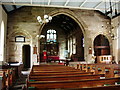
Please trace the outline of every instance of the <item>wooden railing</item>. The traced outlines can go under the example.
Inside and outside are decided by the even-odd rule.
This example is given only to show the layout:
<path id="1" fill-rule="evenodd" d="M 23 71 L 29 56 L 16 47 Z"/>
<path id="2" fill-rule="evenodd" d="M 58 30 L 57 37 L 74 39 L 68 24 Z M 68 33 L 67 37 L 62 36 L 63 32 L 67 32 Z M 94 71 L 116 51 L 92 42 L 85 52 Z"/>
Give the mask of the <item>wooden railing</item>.
<path id="1" fill-rule="evenodd" d="M 113 56 L 111 55 L 104 55 L 100 56 L 97 56 L 97 63 L 104 63 L 108 64 L 112 63 Z"/>

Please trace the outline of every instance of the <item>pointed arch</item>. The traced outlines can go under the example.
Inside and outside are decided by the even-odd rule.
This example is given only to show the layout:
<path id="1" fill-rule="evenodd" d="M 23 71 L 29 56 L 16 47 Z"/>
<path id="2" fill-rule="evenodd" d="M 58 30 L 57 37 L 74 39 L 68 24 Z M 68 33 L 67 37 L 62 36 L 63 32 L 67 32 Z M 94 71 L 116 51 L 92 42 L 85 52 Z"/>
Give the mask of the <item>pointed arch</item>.
<path id="1" fill-rule="evenodd" d="M 79 20 L 78 18 L 72 11 L 64 9 L 58 9 L 60 10 L 56 10 L 49 13 L 48 15 L 52 16 L 52 17 L 63 14 L 64 15 L 65 15 L 71 18 L 78 24 L 82 31 L 83 35 L 85 34 L 85 30 L 87 29 L 87 25 L 83 22 L 81 18 L 79 16 Z M 39 30 L 39 35 L 40 35 L 45 24 L 42 24 Z"/>

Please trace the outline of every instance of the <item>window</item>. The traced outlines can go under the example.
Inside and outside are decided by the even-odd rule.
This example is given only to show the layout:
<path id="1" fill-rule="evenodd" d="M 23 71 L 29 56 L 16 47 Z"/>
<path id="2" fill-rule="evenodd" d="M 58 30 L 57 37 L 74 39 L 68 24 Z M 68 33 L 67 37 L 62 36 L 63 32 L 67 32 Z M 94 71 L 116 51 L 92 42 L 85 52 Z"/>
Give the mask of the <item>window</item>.
<path id="1" fill-rule="evenodd" d="M 76 39 L 77 38 L 73 37 L 73 54 L 76 54 Z"/>
<path id="2" fill-rule="evenodd" d="M 84 38 L 82 38 L 82 47 L 86 46 L 85 45 L 84 42 Z"/>
<path id="3" fill-rule="evenodd" d="M 70 52 L 70 40 L 68 38 L 68 52 Z"/>
<path id="4" fill-rule="evenodd" d="M 15 38 L 15 42 L 25 42 L 25 37 L 23 36 L 16 36 Z"/>
<path id="5" fill-rule="evenodd" d="M 0 61 L 3 61 L 4 59 L 4 29 L 5 31 L 4 26 L 4 22 L 2 21 L 1 25 L 0 38 L 0 50 L 1 48 L 0 53 Z"/>
<path id="6" fill-rule="evenodd" d="M 70 57 L 72 55 L 73 51 L 72 39 L 71 37 L 70 39 Z"/>
<path id="7" fill-rule="evenodd" d="M 57 38 L 56 31 L 51 29 L 47 31 L 47 42 L 56 42 L 56 36 Z"/>

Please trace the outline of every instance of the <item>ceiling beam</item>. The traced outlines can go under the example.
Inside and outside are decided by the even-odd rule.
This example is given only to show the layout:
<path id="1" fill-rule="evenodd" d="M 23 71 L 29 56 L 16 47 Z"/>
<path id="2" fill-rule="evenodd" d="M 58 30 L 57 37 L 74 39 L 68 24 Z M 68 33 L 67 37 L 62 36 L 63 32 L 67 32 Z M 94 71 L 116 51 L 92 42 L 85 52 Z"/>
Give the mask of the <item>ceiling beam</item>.
<path id="1" fill-rule="evenodd" d="M 70 0 L 66 0 L 65 4 L 64 5 L 64 6 L 68 6 L 66 5 L 68 4 Z"/>
<path id="2" fill-rule="evenodd" d="M 100 6 L 103 2 L 102 0 L 101 2 L 100 2 L 94 7 L 95 9 Z"/>
<path id="3" fill-rule="evenodd" d="M 46 5 L 36 4 L 22 3 L 14 3 L 16 4 L 12 3 L 6 3 L 2 2 L 1 4 L 6 5 L 18 5 L 22 6 L 20 5 L 27 6 L 34 6 L 47 7 L 56 7 L 57 9 L 57 7 L 61 8 L 65 8 L 78 9 L 82 9 L 95 10 L 105 10 L 103 9 L 105 8 L 101 9 L 96 8 L 98 9 L 93 8 L 81 7 L 76 7 L 70 6 L 66 6 L 52 5 Z"/>
<path id="4" fill-rule="evenodd" d="M 84 2 L 78 7 L 82 7 L 87 1 L 88 0 L 84 0 Z"/>
<path id="5" fill-rule="evenodd" d="M 5 11 L 7 14 L 8 12 L 4 5 L 2 5 L 2 7 Z"/>
<path id="6" fill-rule="evenodd" d="M 51 1 L 52 0 L 48 0 L 48 5 L 50 5 Z"/>

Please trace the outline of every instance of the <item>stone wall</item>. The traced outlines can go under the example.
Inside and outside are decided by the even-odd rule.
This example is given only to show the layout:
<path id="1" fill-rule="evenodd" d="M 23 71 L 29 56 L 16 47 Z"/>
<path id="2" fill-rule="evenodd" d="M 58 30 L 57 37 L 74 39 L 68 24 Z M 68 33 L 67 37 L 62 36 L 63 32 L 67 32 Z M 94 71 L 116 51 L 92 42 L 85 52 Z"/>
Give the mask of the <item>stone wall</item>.
<path id="1" fill-rule="evenodd" d="M 84 54 L 85 60 L 89 60 L 92 58 L 90 58 L 94 53 L 93 48 L 93 44 L 94 40 L 97 35 L 101 34 L 105 35 L 108 39 L 110 43 L 110 47 L 112 50 L 112 41 L 110 36 L 108 32 L 109 30 L 109 22 L 110 20 L 108 19 L 100 13 L 96 11 L 88 10 L 78 10 L 72 9 L 54 8 L 45 8 L 45 13 L 49 15 L 54 16 L 61 14 L 64 14 L 70 17 L 76 21 L 80 27 L 82 31 L 84 36 L 85 42 Z M 20 31 L 24 33 L 28 33 L 26 34 L 29 38 L 29 43 L 26 44 L 30 44 L 31 48 L 33 48 L 34 45 L 37 45 L 37 48 L 39 44 L 38 39 L 36 36 L 40 34 L 44 26 L 45 25 L 40 25 L 37 21 L 36 17 L 39 15 L 39 16 L 43 16 L 43 14 L 44 8 L 40 7 L 23 7 L 19 9 L 8 14 L 8 29 L 7 34 L 8 38 L 10 38 L 12 35 L 14 33 L 18 31 L 18 32 Z M 92 54 L 89 54 L 88 52 L 88 48 L 91 47 L 92 47 Z M 7 51 L 8 58 L 6 59 L 9 61 L 11 57 L 10 54 L 11 53 Z M 7 39 L 8 40 L 7 47 L 9 44 L 11 48 L 12 44 L 10 45 L 9 39 Z M 19 45 L 21 46 L 27 43 L 23 43 Z M 15 59 L 19 61 L 19 58 L 16 57 Z M 111 54 L 113 54 L 113 52 L 111 49 Z M 18 57 L 22 57 L 21 54 L 19 54 L 20 56 Z M 33 55 L 34 54 L 31 54 L 31 58 Z M 21 51 L 19 51 L 17 52 L 21 53 Z M 13 37 L 15 37 L 14 35 Z M 15 43 L 14 41 L 13 43 Z M 32 53 L 32 49 L 31 50 Z M 14 54 L 14 51 L 13 52 Z"/>
<path id="2" fill-rule="evenodd" d="M 113 56 L 115 56 L 115 60 L 117 63 L 120 62 L 120 54 L 119 56 L 120 52 L 120 16 L 117 17 L 112 19 L 111 28 L 112 26 L 112 31 L 114 35 L 113 46 Z"/>

